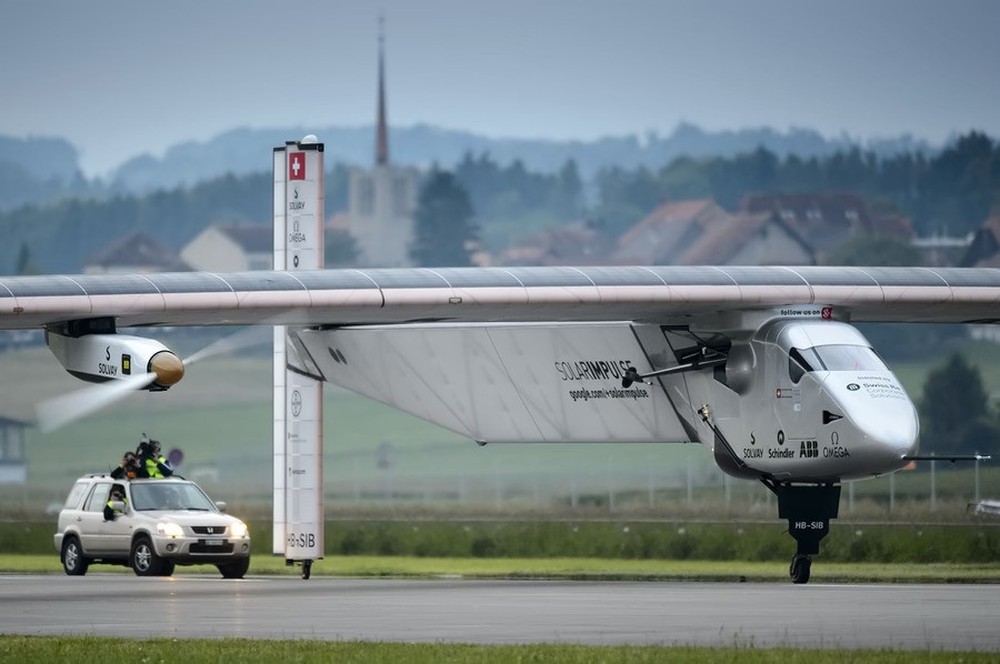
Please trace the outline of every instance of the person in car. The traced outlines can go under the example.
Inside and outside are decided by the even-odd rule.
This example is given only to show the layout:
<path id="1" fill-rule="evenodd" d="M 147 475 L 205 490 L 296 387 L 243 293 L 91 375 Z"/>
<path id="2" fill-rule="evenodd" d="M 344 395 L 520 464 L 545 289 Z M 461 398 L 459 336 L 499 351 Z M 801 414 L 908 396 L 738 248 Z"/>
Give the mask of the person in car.
<path id="1" fill-rule="evenodd" d="M 122 510 L 116 509 L 113 505 L 114 502 L 126 503 L 126 500 L 124 496 L 124 489 L 119 485 L 113 485 L 111 490 L 109 499 L 104 508 L 104 517 L 105 521 L 113 521 L 118 515 L 122 513 Z"/>
<path id="2" fill-rule="evenodd" d="M 184 505 L 184 502 L 178 492 L 174 487 L 165 487 L 167 490 L 163 499 L 163 503 L 166 509 L 173 510 L 183 509 Z"/>
<path id="3" fill-rule="evenodd" d="M 130 450 L 125 452 L 118 467 L 111 472 L 111 477 L 115 479 L 124 479 L 122 478 L 134 479 L 139 476 L 140 465 L 138 458 L 135 453 Z"/>
<path id="4" fill-rule="evenodd" d="M 141 442 L 139 446 L 139 459 L 140 465 L 139 476 L 153 478 L 165 478 L 173 475 L 173 470 L 168 460 L 160 454 L 160 441 L 152 440 Z"/>

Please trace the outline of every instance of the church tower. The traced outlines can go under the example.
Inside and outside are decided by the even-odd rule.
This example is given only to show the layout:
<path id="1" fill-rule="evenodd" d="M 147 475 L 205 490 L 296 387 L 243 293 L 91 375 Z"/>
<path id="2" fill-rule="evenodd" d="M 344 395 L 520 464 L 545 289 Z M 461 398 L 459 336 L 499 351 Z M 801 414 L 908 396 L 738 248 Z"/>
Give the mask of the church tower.
<path id="1" fill-rule="evenodd" d="M 396 167 L 390 163 L 385 84 L 383 18 L 379 18 L 378 82 L 375 147 L 375 163 L 372 169 L 353 168 L 350 174 L 349 206 L 350 232 L 356 238 L 360 250 L 359 265 L 366 267 L 402 267 L 411 265 L 408 251 L 414 235 L 414 215 L 417 199 L 417 169 Z"/>

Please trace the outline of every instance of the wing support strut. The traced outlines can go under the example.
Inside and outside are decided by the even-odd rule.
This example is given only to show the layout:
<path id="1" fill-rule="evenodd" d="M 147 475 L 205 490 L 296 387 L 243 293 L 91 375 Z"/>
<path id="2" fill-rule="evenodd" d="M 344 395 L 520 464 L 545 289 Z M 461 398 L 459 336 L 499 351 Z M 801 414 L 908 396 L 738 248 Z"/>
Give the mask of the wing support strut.
<path id="1" fill-rule="evenodd" d="M 717 367 L 725 364 L 728 359 L 726 355 L 713 350 L 707 347 L 701 347 L 699 355 L 689 362 L 671 367 L 654 371 L 644 374 L 639 374 L 635 368 L 630 366 L 626 370 L 622 379 L 622 388 L 628 388 L 634 383 L 648 384 L 648 379 L 660 376 Z"/>
<path id="2" fill-rule="evenodd" d="M 697 411 L 702 420 L 712 431 L 714 435 L 715 444 L 721 446 L 725 451 L 737 468 L 746 469 L 748 466 L 735 452 L 722 432 L 711 420 L 711 410 L 708 404 L 703 404 L 701 408 Z"/>

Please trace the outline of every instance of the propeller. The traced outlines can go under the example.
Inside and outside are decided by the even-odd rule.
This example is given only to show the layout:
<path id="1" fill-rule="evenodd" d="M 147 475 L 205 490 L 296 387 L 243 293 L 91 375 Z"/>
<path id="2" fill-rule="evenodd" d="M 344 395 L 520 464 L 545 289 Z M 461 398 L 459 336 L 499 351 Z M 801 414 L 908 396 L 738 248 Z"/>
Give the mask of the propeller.
<path id="1" fill-rule="evenodd" d="M 157 378 L 156 374 L 152 372 L 134 376 L 127 379 L 111 381 L 91 386 L 49 399 L 39 403 L 36 407 L 37 422 L 40 430 L 44 433 L 49 433 L 69 423 L 87 416 L 121 399 L 135 391 L 145 388 Z"/>
<path id="2" fill-rule="evenodd" d="M 184 361 L 184 366 L 189 366 L 207 358 L 222 355 L 239 350 L 272 342 L 271 327 L 263 325 L 249 327 L 211 343 L 193 354 Z"/>
<path id="3" fill-rule="evenodd" d="M 270 328 L 261 326 L 248 328 L 209 344 L 183 361 L 171 351 L 162 351 L 154 355 L 149 364 L 150 372 L 115 380 L 104 382 L 42 401 L 36 407 L 37 424 L 42 433 L 48 433 L 96 412 L 124 398 L 133 392 L 145 389 L 154 383 L 160 388 L 165 389 L 179 382 L 183 377 L 187 368 L 203 360 L 264 343 L 270 340 Z"/>

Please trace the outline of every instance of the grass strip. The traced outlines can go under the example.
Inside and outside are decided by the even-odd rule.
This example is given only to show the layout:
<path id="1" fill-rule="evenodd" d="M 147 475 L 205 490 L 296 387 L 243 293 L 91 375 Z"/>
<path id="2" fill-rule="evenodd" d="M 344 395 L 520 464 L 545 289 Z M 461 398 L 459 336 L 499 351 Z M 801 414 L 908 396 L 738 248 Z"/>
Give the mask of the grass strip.
<path id="1" fill-rule="evenodd" d="M 596 646 L 543 644 L 521 645 L 408 644 L 377 642 L 332 642 L 297 640 L 203 639 L 176 639 L 132 640 L 116 638 L 0 636 L 0 661 L 72 662 L 82 664 L 128 661 L 183 662 L 331 662 L 372 664 L 406 662 L 431 662 L 435 664 L 489 662 L 543 662 L 554 664 L 583 662 L 632 663 L 675 661 L 711 664 L 722 662 L 792 664 L 798 663 L 819 664 L 863 661 L 877 664 L 997 661 L 992 653 L 882 650 L 814 650 L 810 649 L 737 647 Z"/>
<path id="2" fill-rule="evenodd" d="M 671 581 L 758 582 L 784 582 L 788 580 L 788 564 L 775 562 L 605 559 L 591 558 L 451 558 L 372 556 L 337 556 L 316 561 L 311 569 L 314 576 L 410 578 L 531 579 Z M 981 564 L 909 563 L 826 563 L 817 558 L 813 566 L 811 583 L 1000 583 L 1000 563 Z M 22 555 L 0 554 L 0 573 L 64 573 L 56 555 Z M 300 567 L 286 565 L 282 558 L 255 555 L 250 566 L 250 575 L 299 575 Z M 176 567 L 176 574 L 217 574 L 212 565 Z M 90 573 L 132 573 L 128 568 L 112 565 L 93 565 Z"/>

